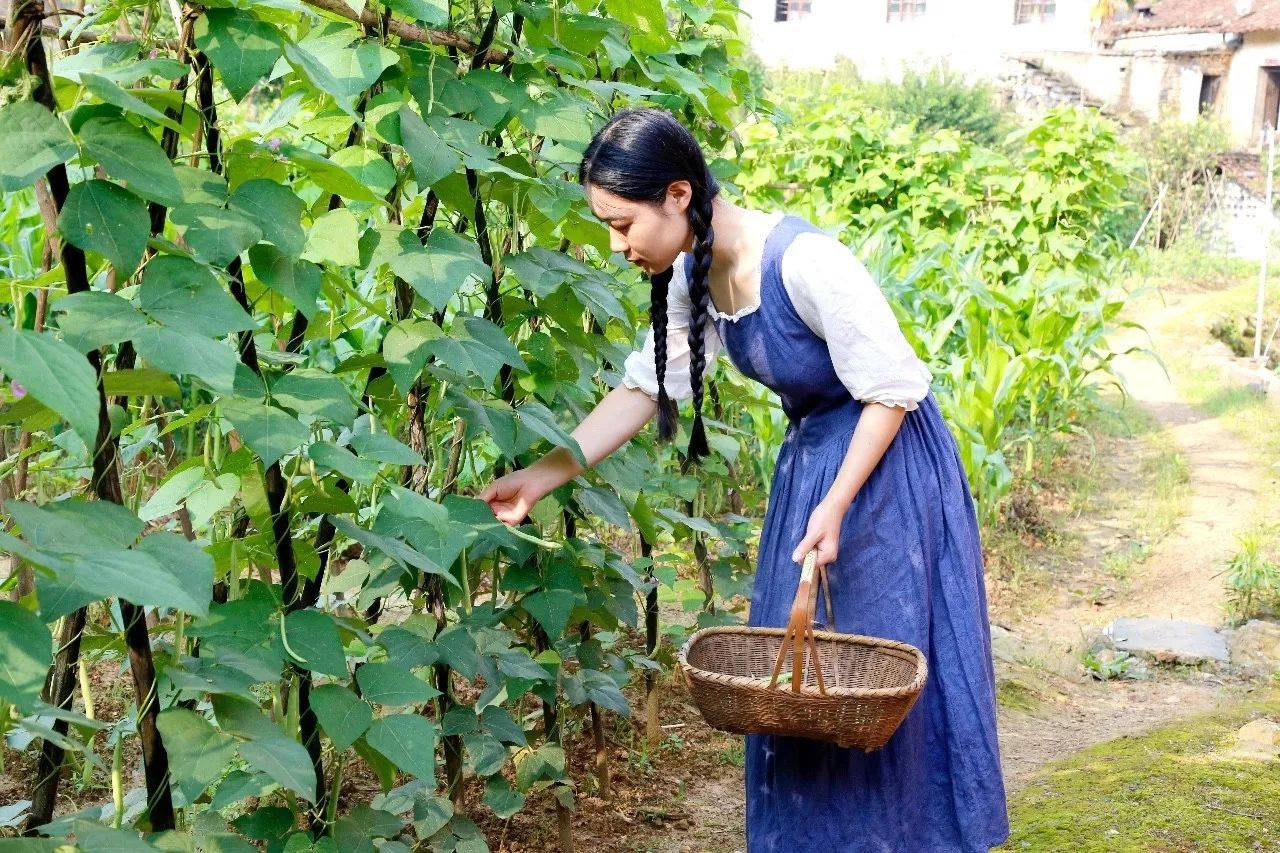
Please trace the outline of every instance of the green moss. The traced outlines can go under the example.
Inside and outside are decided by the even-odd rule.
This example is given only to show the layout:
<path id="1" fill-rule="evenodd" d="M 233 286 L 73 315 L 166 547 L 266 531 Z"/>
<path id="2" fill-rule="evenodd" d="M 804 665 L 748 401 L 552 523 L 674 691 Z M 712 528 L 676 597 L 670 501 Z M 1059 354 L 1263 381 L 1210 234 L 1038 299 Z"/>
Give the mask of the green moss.
<path id="1" fill-rule="evenodd" d="M 1243 851 L 1280 849 L 1280 765 L 1236 758 L 1229 755 L 1237 729 L 1258 716 L 1280 717 L 1280 690 L 1265 699 L 1191 719 L 1136 737 L 1121 738 L 1092 747 L 1042 769 L 1034 780 L 1009 800 L 1013 835 L 1001 850 L 1068 851 L 1075 853 L 1123 853 L 1127 851 Z"/>

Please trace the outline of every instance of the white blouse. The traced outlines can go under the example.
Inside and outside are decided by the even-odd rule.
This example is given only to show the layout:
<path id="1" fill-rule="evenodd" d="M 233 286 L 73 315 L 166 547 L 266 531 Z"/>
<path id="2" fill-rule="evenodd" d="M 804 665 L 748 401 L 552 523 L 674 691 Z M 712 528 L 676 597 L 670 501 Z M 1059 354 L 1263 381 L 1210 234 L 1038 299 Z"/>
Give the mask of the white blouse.
<path id="1" fill-rule="evenodd" d="M 784 287 L 801 319 L 819 337 L 827 342 L 835 371 L 853 398 L 913 410 L 929 391 L 931 373 L 906 340 L 887 300 L 861 261 L 836 238 L 817 232 L 804 232 L 796 236 L 783 254 L 781 269 Z M 683 254 L 675 262 L 674 274 L 668 290 L 668 333 L 665 387 L 671 399 L 686 399 L 692 396 L 689 374 L 691 356 L 688 341 L 691 311 Z M 653 331 L 649 328 L 642 348 L 625 359 L 623 383 L 657 398 Z M 723 347 L 713 322 L 704 325 L 704 349 L 708 365 Z M 710 307 L 711 316 L 735 322 L 757 310 L 759 302 L 728 316 Z"/>

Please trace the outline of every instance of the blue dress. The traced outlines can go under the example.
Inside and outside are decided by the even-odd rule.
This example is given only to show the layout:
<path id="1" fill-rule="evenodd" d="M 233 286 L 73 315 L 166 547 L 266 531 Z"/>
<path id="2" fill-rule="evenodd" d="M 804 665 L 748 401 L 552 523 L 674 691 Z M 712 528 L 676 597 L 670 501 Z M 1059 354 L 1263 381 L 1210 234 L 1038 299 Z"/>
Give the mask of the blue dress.
<path id="1" fill-rule="evenodd" d="M 832 630 L 887 638 L 912 644 L 927 654 L 930 676 L 921 696 L 885 747 L 871 753 L 810 739 L 748 734 L 745 745 L 746 833 L 748 853 L 854 853 L 964 853 L 987 850 L 1005 841 L 1009 830 L 996 727 L 995 687 L 981 549 L 975 510 L 955 443 L 931 392 L 905 417 L 899 432 L 855 499 L 842 525 L 838 555 L 828 572 L 834 619 L 829 621 L 820 602 L 818 620 Z M 771 231 L 762 256 L 760 308 L 737 319 L 715 318 L 722 345 L 736 368 L 778 394 L 790 422 L 779 453 L 763 527 L 749 618 L 751 626 L 784 627 L 798 583 L 799 568 L 790 557 L 805 533 L 811 511 L 822 500 L 840 468 L 863 406 L 840 383 L 825 341 L 813 333 L 797 313 L 782 281 L 782 252 L 798 233 L 819 230 L 801 218 L 787 215 Z"/>

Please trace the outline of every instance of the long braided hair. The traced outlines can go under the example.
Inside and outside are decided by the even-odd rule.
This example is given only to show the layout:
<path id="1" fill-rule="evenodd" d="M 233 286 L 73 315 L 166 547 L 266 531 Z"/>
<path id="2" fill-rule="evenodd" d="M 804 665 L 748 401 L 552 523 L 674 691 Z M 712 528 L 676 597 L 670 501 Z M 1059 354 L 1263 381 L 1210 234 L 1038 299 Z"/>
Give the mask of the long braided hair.
<path id="1" fill-rule="evenodd" d="M 700 146 L 689 130 L 666 111 L 650 108 L 633 108 L 618 112 L 595 135 L 584 154 L 578 174 L 581 185 L 590 184 L 630 200 L 662 203 L 672 182 L 689 181 L 693 193 L 687 213 L 693 236 L 693 262 L 688 284 L 692 310 L 688 341 L 691 350 L 690 381 L 693 393 L 694 416 L 687 453 L 688 462 L 695 462 L 709 453 L 702 413 L 703 382 L 706 360 L 703 331 L 709 319 L 710 294 L 709 282 L 714 236 L 712 225 L 712 205 L 721 188 L 709 169 Z M 674 271 L 669 269 L 651 276 L 650 320 L 654 335 L 656 376 L 658 384 L 658 436 L 663 441 L 673 438 L 677 421 L 676 409 L 665 388 L 668 290 Z"/>

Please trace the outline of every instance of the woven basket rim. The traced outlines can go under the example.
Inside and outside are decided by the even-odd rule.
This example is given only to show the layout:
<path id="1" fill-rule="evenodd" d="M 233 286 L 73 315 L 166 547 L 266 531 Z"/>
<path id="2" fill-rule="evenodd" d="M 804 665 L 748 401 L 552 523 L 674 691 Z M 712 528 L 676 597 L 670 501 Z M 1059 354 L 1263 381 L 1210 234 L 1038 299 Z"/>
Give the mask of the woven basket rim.
<path id="1" fill-rule="evenodd" d="M 920 650 L 911 644 L 877 637 L 826 631 L 813 631 L 814 640 L 824 640 L 853 645 L 863 645 L 905 652 L 916 660 L 916 676 L 910 684 L 898 687 L 868 688 L 853 688 L 828 685 L 825 694 L 816 687 L 801 686 L 798 692 L 789 688 L 769 687 L 768 679 L 724 674 L 699 668 L 689 663 L 686 656 L 697 641 L 714 634 L 736 634 L 752 636 L 785 636 L 786 628 L 727 626 L 714 626 L 697 630 L 687 639 L 678 656 L 678 663 L 690 678 L 770 694 L 783 694 L 809 696 L 820 698 L 898 698 L 920 692 L 928 678 L 928 661 Z"/>

